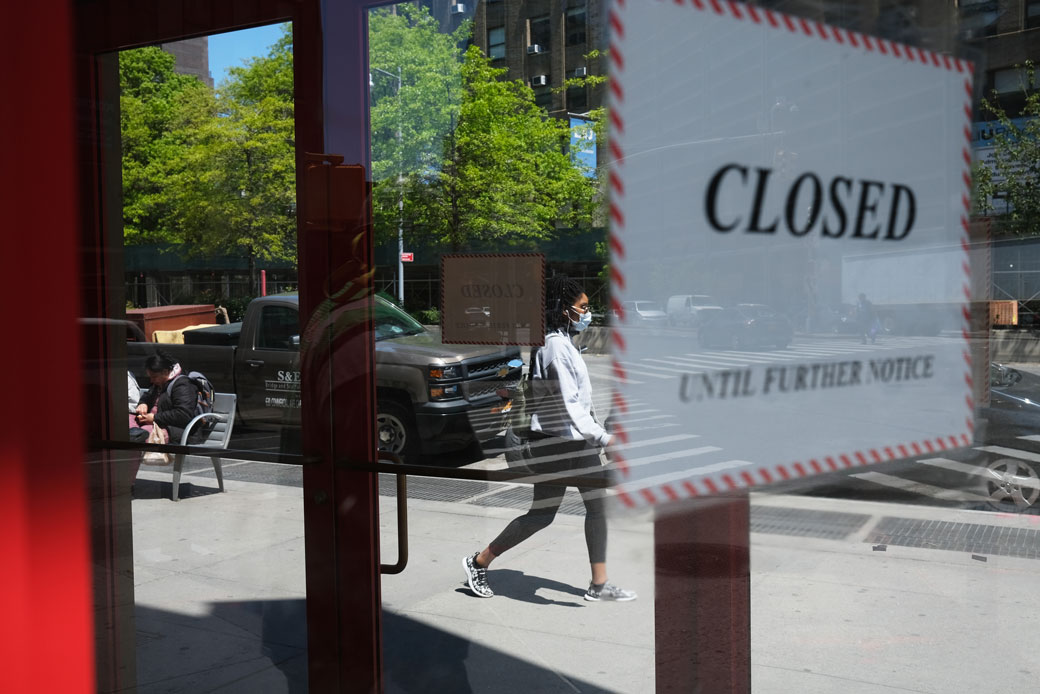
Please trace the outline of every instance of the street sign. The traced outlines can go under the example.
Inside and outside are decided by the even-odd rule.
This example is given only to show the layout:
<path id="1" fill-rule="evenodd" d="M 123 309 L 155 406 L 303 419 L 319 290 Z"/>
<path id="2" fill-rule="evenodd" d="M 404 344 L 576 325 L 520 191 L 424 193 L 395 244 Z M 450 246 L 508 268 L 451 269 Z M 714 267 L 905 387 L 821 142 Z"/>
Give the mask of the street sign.
<path id="1" fill-rule="evenodd" d="M 974 424 L 973 361 L 967 341 L 972 293 L 968 229 L 973 64 L 956 58 L 741 3 L 724 0 L 686 2 L 616 2 L 610 12 L 611 310 L 617 317 L 611 343 L 618 498 L 625 507 L 636 508 L 969 445 Z M 823 338 L 805 336 L 823 307 L 842 304 L 842 286 L 863 296 L 861 334 Z M 933 333 L 911 339 L 876 333 L 881 315 Z M 634 302 L 653 302 L 685 321 L 672 328 Z M 682 313 L 685 299 L 727 308 Z M 856 270 L 853 286 L 842 276 Z"/>
<path id="2" fill-rule="evenodd" d="M 399 255 L 402 262 L 414 262 L 414 252 L 403 252 Z"/>

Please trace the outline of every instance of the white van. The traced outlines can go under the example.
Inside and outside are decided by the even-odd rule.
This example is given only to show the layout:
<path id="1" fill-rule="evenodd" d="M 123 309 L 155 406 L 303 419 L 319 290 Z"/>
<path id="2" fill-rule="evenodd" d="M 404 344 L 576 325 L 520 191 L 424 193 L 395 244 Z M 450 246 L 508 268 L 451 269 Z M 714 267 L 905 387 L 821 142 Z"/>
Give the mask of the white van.
<path id="1" fill-rule="evenodd" d="M 676 326 L 698 327 L 707 316 L 721 311 L 722 307 L 717 305 L 710 295 L 673 295 L 667 299 L 666 308 L 669 325 Z"/>

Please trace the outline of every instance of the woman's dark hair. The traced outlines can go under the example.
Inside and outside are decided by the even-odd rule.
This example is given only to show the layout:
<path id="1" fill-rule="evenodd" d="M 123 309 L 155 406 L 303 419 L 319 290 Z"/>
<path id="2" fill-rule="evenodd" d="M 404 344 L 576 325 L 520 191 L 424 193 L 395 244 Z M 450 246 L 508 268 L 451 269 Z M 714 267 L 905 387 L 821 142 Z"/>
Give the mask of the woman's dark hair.
<path id="1" fill-rule="evenodd" d="M 145 368 L 148 372 L 157 373 L 161 371 L 172 369 L 177 363 L 175 359 L 167 353 L 161 350 L 158 350 L 148 357 L 145 362 Z"/>
<path id="2" fill-rule="evenodd" d="M 582 285 L 577 281 L 564 276 L 556 276 L 549 279 L 546 286 L 546 330 L 551 331 L 569 327 L 569 318 L 562 312 L 572 305 L 584 292 Z"/>

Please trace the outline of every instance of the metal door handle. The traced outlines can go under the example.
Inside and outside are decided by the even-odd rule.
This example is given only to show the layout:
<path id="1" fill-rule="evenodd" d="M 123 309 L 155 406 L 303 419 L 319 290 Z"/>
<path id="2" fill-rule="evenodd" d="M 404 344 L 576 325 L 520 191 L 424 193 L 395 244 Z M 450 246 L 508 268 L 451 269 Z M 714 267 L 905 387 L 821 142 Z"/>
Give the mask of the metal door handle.
<path id="1" fill-rule="evenodd" d="M 397 490 L 397 512 L 398 556 L 396 564 L 380 564 L 380 574 L 397 574 L 402 573 L 408 562 L 407 494 L 407 476 L 403 474 L 396 474 Z M 403 462 L 399 457 L 391 453 L 379 451 L 379 460 L 400 464 Z"/>
<path id="2" fill-rule="evenodd" d="M 254 368 L 258 368 L 264 365 L 265 362 L 262 360 L 246 360 L 246 364 Z"/>

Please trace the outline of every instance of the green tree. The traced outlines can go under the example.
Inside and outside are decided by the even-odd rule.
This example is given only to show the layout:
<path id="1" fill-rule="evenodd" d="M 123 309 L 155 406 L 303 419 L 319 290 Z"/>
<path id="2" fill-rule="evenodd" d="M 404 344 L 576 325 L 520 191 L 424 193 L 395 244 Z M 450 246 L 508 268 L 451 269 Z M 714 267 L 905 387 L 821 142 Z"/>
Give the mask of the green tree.
<path id="1" fill-rule="evenodd" d="M 1023 68 L 1021 120 L 1013 119 L 999 100 L 996 93 L 982 102 L 983 112 L 990 115 L 1001 126 L 993 140 L 993 153 L 989 163 L 982 161 L 976 163 L 973 172 L 975 187 L 975 212 L 985 215 L 996 213 L 995 228 L 1001 234 L 1027 236 L 1040 235 L 1040 97 L 1033 64 L 1027 63 Z M 1005 202 L 995 209 L 993 202 L 995 198 Z"/>
<path id="2" fill-rule="evenodd" d="M 439 161 L 409 181 L 404 214 L 418 230 L 455 251 L 484 246 L 532 247 L 540 240 L 550 239 L 559 227 L 580 227 L 588 224 L 596 187 L 585 176 L 567 151 L 570 135 L 568 122 L 549 117 L 535 104 L 532 90 L 522 82 L 501 80 L 505 70 L 493 68 L 475 45 L 467 50 L 461 68 L 462 96 L 457 115 L 446 135 Z"/>
<path id="3" fill-rule="evenodd" d="M 188 103 L 196 103 L 211 96 L 209 89 L 195 77 L 174 72 L 175 58 L 156 46 L 122 51 L 119 56 L 123 207 L 124 236 L 127 243 L 166 241 L 176 240 L 176 231 L 171 226 L 171 208 L 165 185 L 166 174 L 172 164 L 184 155 L 183 143 L 173 135 L 182 111 Z"/>
<path id="4" fill-rule="evenodd" d="M 374 223 L 377 243 L 395 238 L 401 218 L 399 206 L 405 193 L 406 184 L 437 164 L 446 134 L 457 117 L 461 94 L 461 76 L 462 47 L 470 35 L 471 22 L 463 22 L 453 33 L 442 33 L 437 22 L 426 8 L 405 4 L 373 10 L 369 16 L 370 109 Z"/>
<path id="5" fill-rule="evenodd" d="M 291 26 L 284 24 L 282 36 L 264 56 L 251 59 L 242 67 L 232 68 L 213 99 L 197 98 L 184 100 L 173 136 L 185 144 L 184 155 L 171 164 L 167 172 L 167 186 L 177 238 L 185 255 L 237 255 L 246 257 L 253 291 L 258 283 L 257 261 L 296 260 L 295 176 Z"/>

